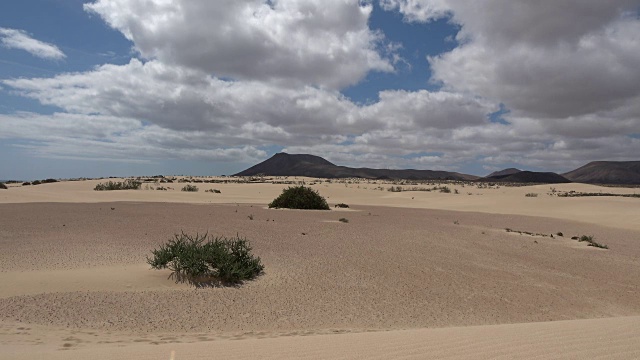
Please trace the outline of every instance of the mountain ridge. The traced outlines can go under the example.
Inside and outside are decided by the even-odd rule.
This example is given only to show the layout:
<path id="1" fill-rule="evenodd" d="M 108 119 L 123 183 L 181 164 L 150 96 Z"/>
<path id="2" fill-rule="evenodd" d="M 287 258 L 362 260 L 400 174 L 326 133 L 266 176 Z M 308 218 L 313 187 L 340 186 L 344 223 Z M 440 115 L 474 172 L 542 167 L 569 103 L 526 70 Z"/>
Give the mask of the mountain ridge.
<path id="1" fill-rule="evenodd" d="M 261 174 L 269 176 L 301 176 L 325 178 L 352 178 L 388 179 L 429 180 L 475 180 L 479 178 L 477 176 L 452 172 L 432 170 L 424 170 L 406 169 L 400 170 L 388 169 L 354 168 L 336 165 L 318 156 L 307 154 L 296 154 L 278 153 L 268 159 L 234 175 L 235 176 L 253 176 Z"/>

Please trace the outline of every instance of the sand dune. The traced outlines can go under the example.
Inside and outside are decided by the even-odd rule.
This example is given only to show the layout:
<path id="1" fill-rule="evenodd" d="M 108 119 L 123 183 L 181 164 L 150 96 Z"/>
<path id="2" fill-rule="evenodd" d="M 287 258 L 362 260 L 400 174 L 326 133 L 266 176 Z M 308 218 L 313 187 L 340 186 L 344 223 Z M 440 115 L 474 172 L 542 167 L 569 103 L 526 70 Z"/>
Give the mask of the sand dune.
<path id="1" fill-rule="evenodd" d="M 458 186 L 460 195 L 431 192 L 391 192 L 372 189 L 378 184 L 314 184 L 331 203 L 346 202 L 350 209 L 326 211 L 297 211 L 266 209 L 265 204 L 278 194 L 284 185 L 262 184 L 198 184 L 202 188 L 218 188 L 223 194 L 168 192 L 147 190 L 98 193 L 88 181 L 13 188 L 0 193 L 0 339 L 0 354 L 9 359 L 170 358 L 173 349 L 174 359 L 223 358 L 403 358 L 487 359 L 534 358 L 608 358 L 631 359 L 640 357 L 640 230 L 636 222 L 640 200 L 633 198 L 560 198 L 547 195 L 549 186 L 481 189 Z M 178 231 L 247 236 L 266 266 L 265 274 L 241 287 L 195 289 L 168 279 L 168 272 L 150 270 L 144 261 L 152 248 Z M 610 250 L 594 249 L 569 238 L 581 234 L 593 235 Z M 591 191 L 591 185 L 557 185 L 555 190 Z M 506 228 L 548 235 L 562 232 L 564 236 L 531 236 L 505 232 Z M 597 188 L 612 192 L 633 192 L 633 189 Z M 523 196 L 531 191 L 541 194 L 534 199 Z M 348 224 L 335 221 L 342 216 L 350 219 Z"/>

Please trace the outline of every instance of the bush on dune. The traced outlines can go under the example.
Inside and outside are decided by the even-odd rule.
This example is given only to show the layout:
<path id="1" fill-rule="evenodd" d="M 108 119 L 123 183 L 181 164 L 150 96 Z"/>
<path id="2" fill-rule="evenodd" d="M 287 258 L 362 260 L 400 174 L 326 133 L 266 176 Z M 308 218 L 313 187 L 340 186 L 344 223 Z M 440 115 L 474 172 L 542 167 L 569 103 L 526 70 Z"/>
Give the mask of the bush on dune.
<path id="1" fill-rule="evenodd" d="M 141 182 L 130 179 L 128 179 L 122 182 L 117 182 L 109 181 L 105 183 L 100 183 L 95 186 L 94 190 L 97 191 L 123 190 L 138 190 L 141 186 Z"/>
<path id="2" fill-rule="evenodd" d="M 211 237 L 206 234 L 192 236 L 182 233 L 176 235 L 158 249 L 152 250 L 152 258 L 147 258 L 147 262 L 155 269 L 168 269 L 172 271 L 171 276 L 178 282 L 188 282 L 198 287 L 220 284 L 225 285 L 234 285 L 254 278 L 262 273 L 264 268 L 259 257 L 254 257 L 251 253 L 251 248 L 247 239 L 238 236 L 230 238 L 220 237 Z"/>
<path id="3" fill-rule="evenodd" d="M 0 189 L 7 189 L 7 186 L 3 183 L 0 182 Z"/>
<path id="4" fill-rule="evenodd" d="M 330 210 L 329 206 L 325 198 L 319 195 L 317 191 L 304 186 L 297 186 L 293 187 L 289 187 L 283 190 L 281 195 L 280 195 L 269 204 L 269 208 L 284 208 L 293 209 L 316 210 Z"/>
<path id="5" fill-rule="evenodd" d="M 188 192 L 198 192 L 199 190 L 197 186 L 193 185 L 185 185 L 181 190 L 181 191 Z"/>

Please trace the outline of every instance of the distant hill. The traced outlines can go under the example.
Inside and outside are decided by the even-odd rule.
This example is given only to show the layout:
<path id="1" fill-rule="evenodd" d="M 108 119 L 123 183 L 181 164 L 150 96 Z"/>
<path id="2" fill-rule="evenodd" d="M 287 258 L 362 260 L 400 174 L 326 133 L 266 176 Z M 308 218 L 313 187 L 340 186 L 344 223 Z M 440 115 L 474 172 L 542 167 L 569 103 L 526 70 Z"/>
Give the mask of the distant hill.
<path id="1" fill-rule="evenodd" d="M 480 181 L 506 182 L 523 183 L 547 183 L 551 184 L 558 183 L 570 183 L 571 181 L 564 177 L 558 174 L 551 172 L 539 172 L 523 171 L 519 171 L 515 173 L 482 178 Z"/>
<path id="2" fill-rule="evenodd" d="M 352 178 L 389 179 L 426 180 L 474 180 L 479 178 L 476 176 L 444 171 L 422 170 L 415 170 L 411 169 L 405 170 L 378 169 L 362 168 L 353 168 L 336 165 L 318 156 L 305 154 L 296 154 L 278 153 L 272 157 L 239 173 L 234 176 L 253 176 L 261 174 L 269 176 L 300 176 L 324 178 Z"/>
<path id="3" fill-rule="evenodd" d="M 492 172 L 492 173 L 486 176 L 487 177 L 493 177 L 500 176 L 511 175 L 523 171 L 515 168 L 508 168 L 500 171 L 498 171 Z"/>
<path id="4" fill-rule="evenodd" d="M 597 161 L 589 163 L 575 170 L 562 174 L 573 182 L 600 184 L 618 184 L 625 185 L 640 184 L 640 161 Z"/>

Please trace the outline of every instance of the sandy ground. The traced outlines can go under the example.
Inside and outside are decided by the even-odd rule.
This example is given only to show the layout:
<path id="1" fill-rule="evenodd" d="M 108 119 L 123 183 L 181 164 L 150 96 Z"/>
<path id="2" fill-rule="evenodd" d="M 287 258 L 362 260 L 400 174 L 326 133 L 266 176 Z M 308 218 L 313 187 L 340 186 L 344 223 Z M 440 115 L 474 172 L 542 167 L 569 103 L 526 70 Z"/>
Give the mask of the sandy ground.
<path id="1" fill-rule="evenodd" d="M 345 202 L 351 209 L 326 211 L 273 210 L 265 207 L 286 185 L 270 184 L 198 184 L 200 193 L 180 193 L 181 184 L 168 184 L 176 189 L 167 191 L 152 190 L 93 192 L 96 180 L 0 189 L 0 354 L 2 359 L 72 359 L 101 358 L 172 359 L 243 358 L 430 358 L 460 359 L 563 358 L 640 358 L 640 209 L 640 198 L 561 198 L 551 195 L 551 186 L 483 188 L 450 184 L 460 194 L 417 191 L 389 193 L 386 185 L 367 183 L 317 183 L 313 186 L 333 204 Z M 267 268 L 264 275 L 240 287 L 196 289 L 167 279 L 168 272 L 150 270 L 145 260 L 151 249 L 178 231 L 247 237 Z M 634 189 L 603 188 L 577 184 L 552 186 L 558 191 L 634 193 Z M 611 249 L 597 249 L 569 238 L 588 234 Z M 564 236 L 535 236 L 506 233 L 505 228 L 549 235 L 562 232 Z M 222 194 L 203 193 L 208 188 L 220 189 Z M 538 193 L 538 197 L 524 197 L 528 193 Z"/>

